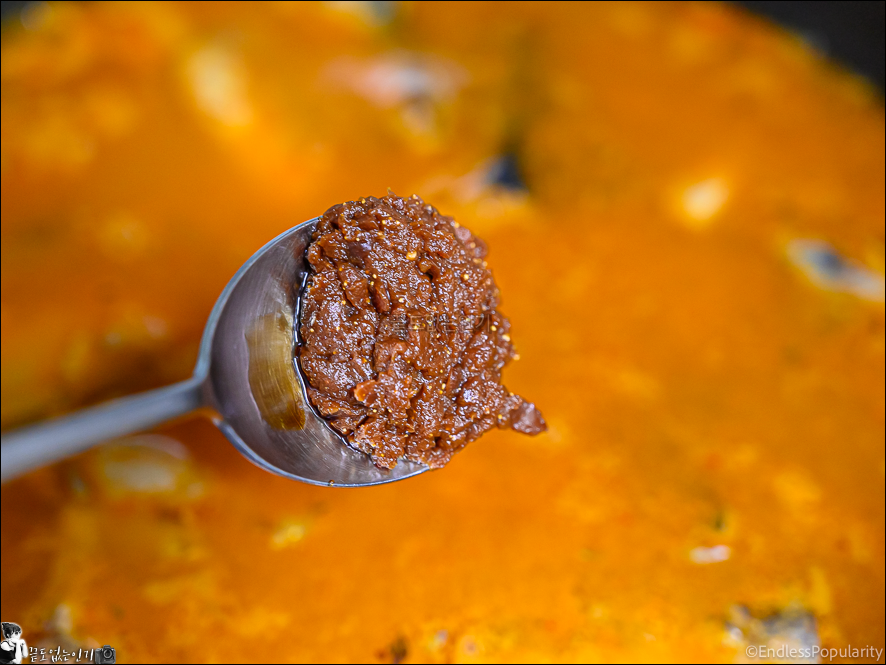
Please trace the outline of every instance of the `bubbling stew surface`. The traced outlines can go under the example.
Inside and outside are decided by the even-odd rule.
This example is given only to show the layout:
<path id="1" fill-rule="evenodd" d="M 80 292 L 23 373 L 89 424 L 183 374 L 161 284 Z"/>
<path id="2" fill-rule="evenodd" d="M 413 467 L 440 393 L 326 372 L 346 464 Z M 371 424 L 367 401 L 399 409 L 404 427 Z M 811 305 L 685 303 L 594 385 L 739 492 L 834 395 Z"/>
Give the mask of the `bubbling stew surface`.
<path id="1" fill-rule="evenodd" d="M 27 645 L 54 650 L 113 645 L 120 662 L 528 662 L 736 662 L 780 624 L 825 646 L 884 645 L 884 308 L 884 115 L 881 95 L 795 38 L 728 3 L 51 3 L 31 3 L 24 22 L 4 25 L 0 85 L 2 420 L 3 430 L 190 376 L 206 317 L 230 277 L 266 241 L 336 203 L 374 192 L 417 193 L 485 240 L 519 357 L 501 370 L 505 386 L 539 406 L 549 429 L 533 438 L 496 426 L 438 471 L 384 486 L 353 490 L 309 486 L 274 476 L 248 463 L 207 420 L 196 418 L 108 445 L 2 486 L 2 620 L 21 624 Z"/>

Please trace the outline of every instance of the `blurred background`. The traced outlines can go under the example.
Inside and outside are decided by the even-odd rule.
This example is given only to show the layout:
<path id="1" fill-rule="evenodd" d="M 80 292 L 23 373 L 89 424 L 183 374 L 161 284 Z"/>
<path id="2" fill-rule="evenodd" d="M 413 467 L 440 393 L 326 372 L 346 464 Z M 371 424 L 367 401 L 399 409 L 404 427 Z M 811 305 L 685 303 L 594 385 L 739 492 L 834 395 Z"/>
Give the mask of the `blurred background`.
<path id="1" fill-rule="evenodd" d="M 418 194 L 486 240 L 520 359 L 504 371 L 505 385 L 539 405 L 551 429 L 533 440 L 505 431 L 491 433 L 458 455 L 446 469 L 386 487 L 349 491 L 298 485 L 251 467 L 205 420 L 191 420 L 118 441 L 2 486 L 2 620 L 19 623 L 30 646 L 76 653 L 110 643 L 121 662 L 245 660 L 416 662 L 659 660 L 738 662 L 753 660 L 752 645 L 840 649 L 884 646 L 884 15 L 884 3 L 428 3 L 392 2 L 252 3 L 3 3 L 0 176 L 2 180 L 2 424 L 4 430 L 189 376 L 206 316 L 229 277 L 265 241 L 339 202 L 388 192 Z M 874 660 L 870 653 L 843 652 L 844 659 Z"/>

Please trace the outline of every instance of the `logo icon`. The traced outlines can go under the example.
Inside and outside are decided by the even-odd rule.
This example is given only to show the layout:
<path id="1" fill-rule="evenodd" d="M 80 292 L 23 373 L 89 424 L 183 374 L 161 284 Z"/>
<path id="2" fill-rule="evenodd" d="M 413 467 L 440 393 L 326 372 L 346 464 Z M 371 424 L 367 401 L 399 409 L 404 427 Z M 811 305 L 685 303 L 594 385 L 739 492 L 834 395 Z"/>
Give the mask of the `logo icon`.
<path id="1" fill-rule="evenodd" d="M 0 664 L 14 663 L 18 664 L 22 663 L 23 659 L 29 655 L 27 644 L 22 637 L 22 628 L 17 624 L 10 622 L 2 622 L 2 634 L 3 640 L 0 644 Z"/>
<path id="2" fill-rule="evenodd" d="M 100 649 L 95 650 L 94 662 L 97 664 L 116 664 L 116 650 L 109 645 L 105 645 Z"/>

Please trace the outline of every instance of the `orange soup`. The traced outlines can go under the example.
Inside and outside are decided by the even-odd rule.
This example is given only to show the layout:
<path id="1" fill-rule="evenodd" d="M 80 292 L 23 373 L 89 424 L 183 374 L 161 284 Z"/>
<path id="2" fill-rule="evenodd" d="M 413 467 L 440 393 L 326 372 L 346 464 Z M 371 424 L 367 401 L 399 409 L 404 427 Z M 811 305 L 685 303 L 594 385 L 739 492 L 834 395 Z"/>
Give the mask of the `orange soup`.
<path id="1" fill-rule="evenodd" d="M 2 420 L 3 430 L 190 376 L 206 316 L 230 276 L 265 241 L 339 202 L 369 196 L 418 194 L 483 238 L 520 357 L 503 371 L 505 385 L 539 405 L 549 431 L 532 438 L 496 429 L 458 454 L 446 468 L 391 485 L 355 490 L 313 487 L 270 475 L 243 459 L 207 419 L 195 418 L 113 442 L 2 486 L 2 619 L 18 623 L 35 654 L 113 646 L 120 662 L 309 661 L 357 662 L 742 661 L 751 646 L 884 647 L 884 113 L 882 100 L 866 83 L 828 63 L 799 40 L 726 4 L 566 3 L 34 3 L 2 35 Z"/>

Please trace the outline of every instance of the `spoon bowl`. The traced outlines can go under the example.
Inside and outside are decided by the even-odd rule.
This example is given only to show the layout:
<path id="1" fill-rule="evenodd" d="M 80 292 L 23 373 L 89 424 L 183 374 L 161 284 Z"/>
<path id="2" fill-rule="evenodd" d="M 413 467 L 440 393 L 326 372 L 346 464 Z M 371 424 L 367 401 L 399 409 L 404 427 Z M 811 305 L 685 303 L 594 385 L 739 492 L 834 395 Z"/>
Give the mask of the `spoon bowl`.
<path id="1" fill-rule="evenodd" d="M 427 466 L 403 460 L 392 470 L 376 467 L 368 456 L 350 447 L 309 404 L 305 380 L 296 357 L 301 288 L 308 274 L 305 253 L 318 217 L 290 229 L 265 245 L 237 271 L 218 298 L 205 327 L 194 375 L 186 382 L 118 400 L 2 435 L 2 481 L 84 450 L 100 442 L 151 427 L 202 408 L 239 452 L 262 469 L 309 484 L 355 487 L 382 484 L 414 476 L 427 470 Z"/>

